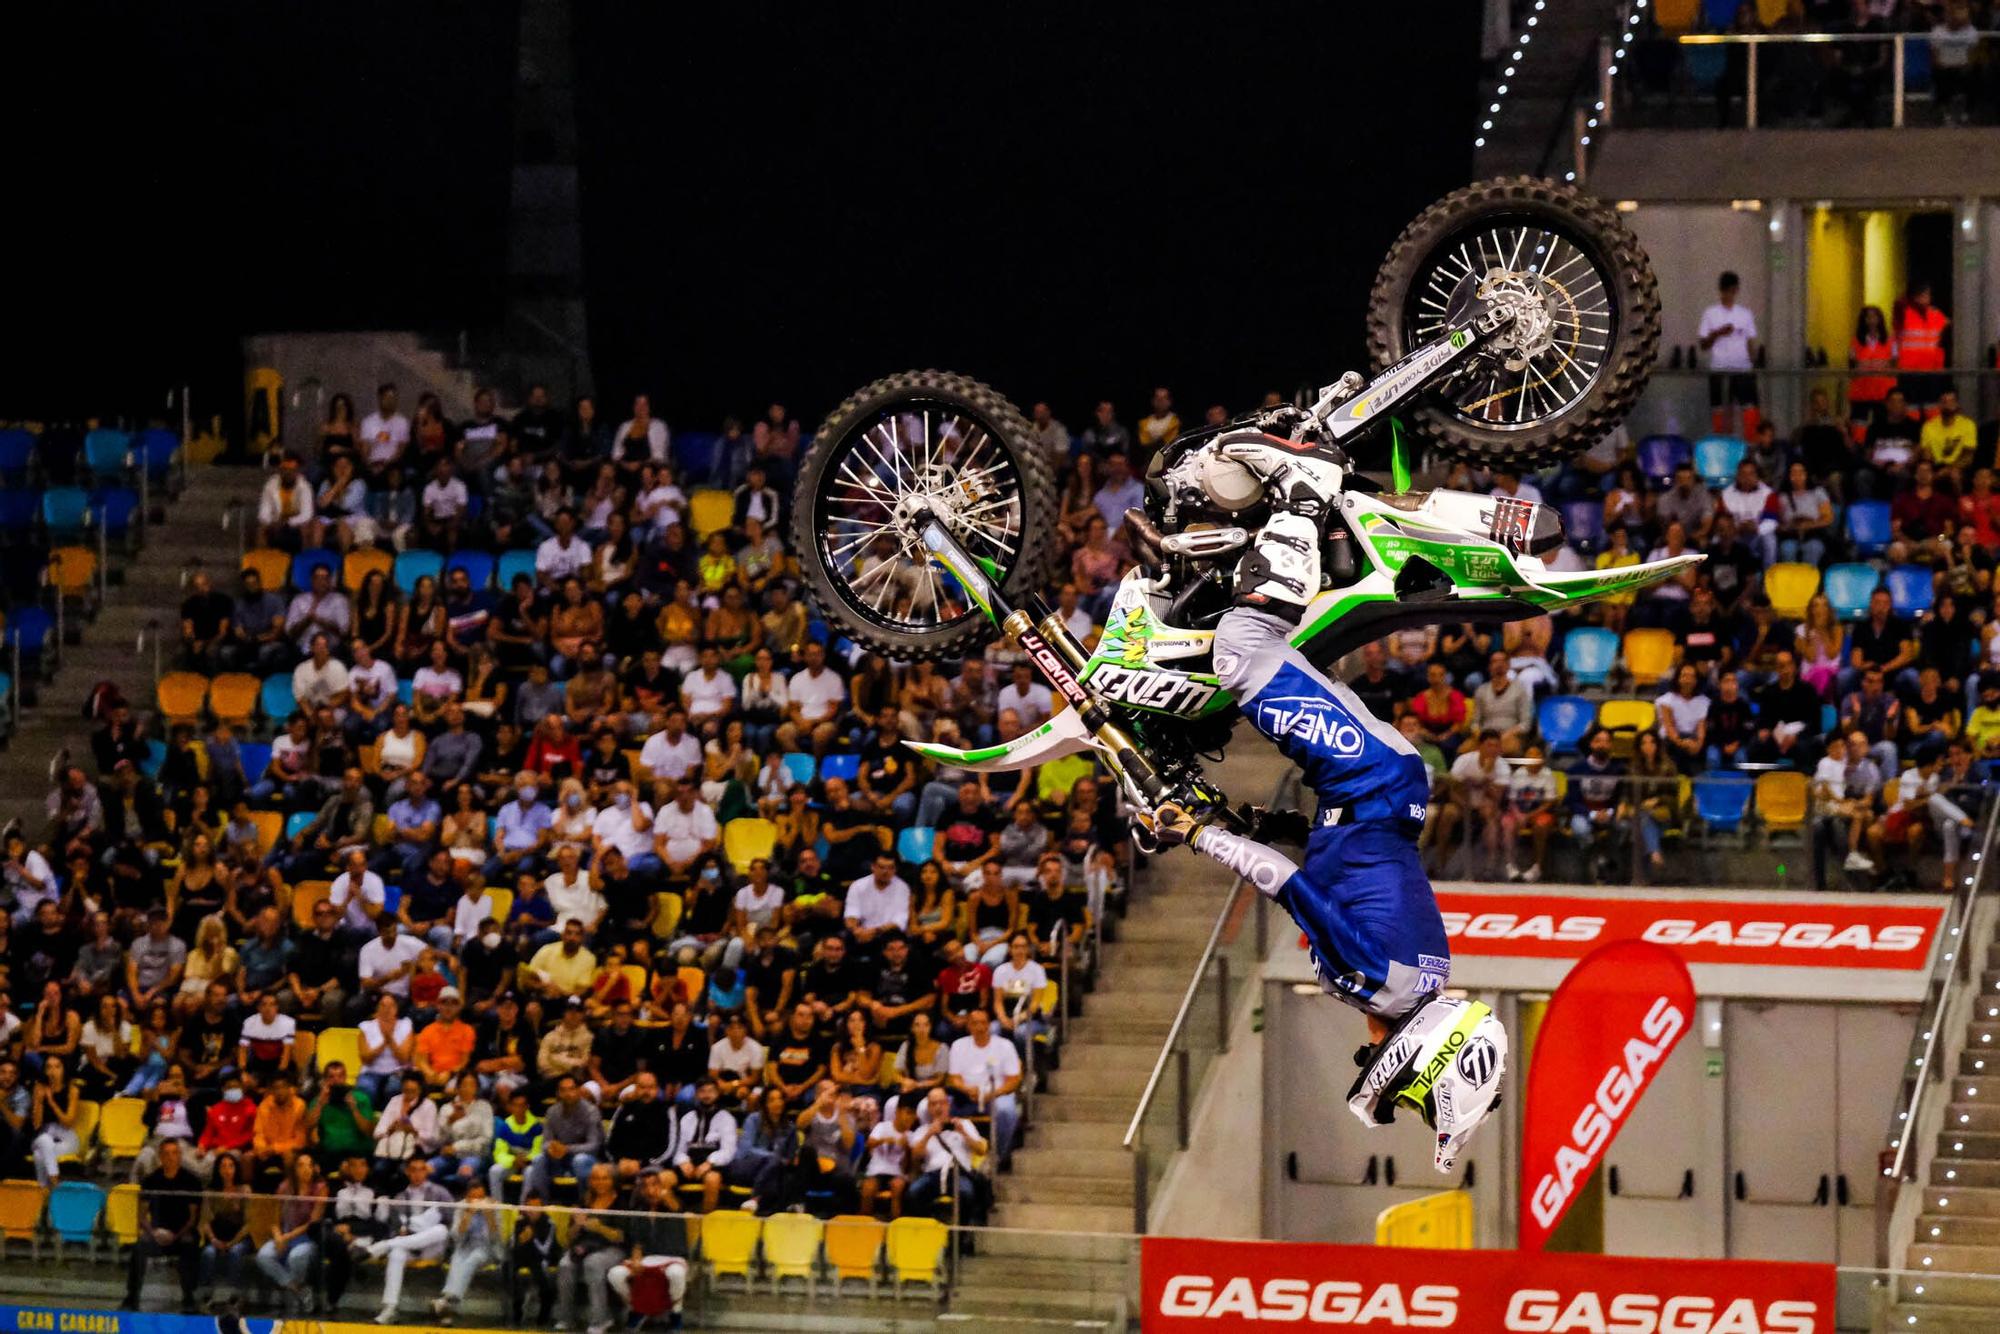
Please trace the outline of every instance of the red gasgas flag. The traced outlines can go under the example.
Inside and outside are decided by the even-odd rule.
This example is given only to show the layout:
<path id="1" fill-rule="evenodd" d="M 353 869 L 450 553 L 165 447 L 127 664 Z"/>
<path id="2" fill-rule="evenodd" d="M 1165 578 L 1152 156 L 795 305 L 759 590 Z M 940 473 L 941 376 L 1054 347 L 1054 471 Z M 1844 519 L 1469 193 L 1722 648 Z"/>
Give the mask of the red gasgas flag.
<path id="1" fill-rule="evenodd" d="M 1667 946 L 1626 938 L 1592 951 L 1569 973 L 1550 1002 L 1535 1045 L 1526 1098 L 1519 1246 L 1540 1251 L 1623 1125 L 1664 1060 L 1694 1023 L 1694 988 L 1685 962 Z"/>

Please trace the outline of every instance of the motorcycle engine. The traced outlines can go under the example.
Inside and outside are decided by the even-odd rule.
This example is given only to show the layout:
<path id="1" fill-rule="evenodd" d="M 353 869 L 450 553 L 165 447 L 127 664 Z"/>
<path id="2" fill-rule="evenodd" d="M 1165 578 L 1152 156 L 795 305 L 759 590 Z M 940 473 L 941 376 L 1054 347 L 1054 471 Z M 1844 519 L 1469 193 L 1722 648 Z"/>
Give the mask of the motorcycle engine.
<path id="1" fill-rule="evenodd" d="M 1173 462 L 1160 478 L 1176 511 L 1192 508 L 1234 516 L 1261 503 L 1265 494 L 1262 483 L 1242 464 L 1220 456 L 1209 448 L 1199 447 L 1187 452 Z"/>

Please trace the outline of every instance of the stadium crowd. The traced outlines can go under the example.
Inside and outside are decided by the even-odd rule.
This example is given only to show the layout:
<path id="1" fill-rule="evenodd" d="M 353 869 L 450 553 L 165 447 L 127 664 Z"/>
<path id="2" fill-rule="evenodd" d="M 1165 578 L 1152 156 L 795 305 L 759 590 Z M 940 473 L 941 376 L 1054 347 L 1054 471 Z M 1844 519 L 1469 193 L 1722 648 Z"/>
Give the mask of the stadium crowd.
<path id="1" fill-rule="evenodd" d="M 641 395 L 615 426 L 587 399 L 562 412 L 539 387 L 510 419 L 483 392 L 457 424 L 427 395 L 408 419 L 387 384 L 365 417 L 336 395 L 317 448 L 276 462 L 255 517 L 263 543 L 236 571 L 192 570 L 180 618 L 182 671 L 161 681 L 159 724 L 104 689 L 90 757 L 60 764 L 43 828 L 5 836 L 0 1167 L 51 1184 L 83 1168 L 85 1105 L 138 1117 L 145 1229 L 131 1259 L 133 1302 L 149 1259 L 172 1253 L 185 1301 L 262 1277 L 292 1305 L 339 1304 L 358 1263 L 387 1265 L 379 1320 L 396 1319 L 406 1265 L 452 1256 L 434 1318 L 448 1320 L 481 1266 L 499 1263 L 514 1307 L 602 1326 L 640 1267 L 684 1278 L 685 1232 L 646 1221 L 676 1210 L 932 1212 L 979 1220 L 1018 1143 L 1037 1071 L 1055 1063 L 1059 979 L 1088 982 L 1096 934 L 1133 870 L 1115 791 L 1082 755 L 1013 775 L 940 770 L 900 744 L 1008 739 L 1050 716 L 1052 695 L 1005 645 L 944 667 L 894 665 L 831 636 L 804 604 L 784 538 L 801 430 L 784 410 L 677 441 Z M 1405 630 L 1358 653 L 1346 673 L 1365 704 L 1411 739 L 1436 775 L 1429 855 L 1533 880 L 1567 841 L 1602 878 L 1632 829 L 1654 873 L 1698 783 L 1731 770 L 1794 773 L 1811 786 L 1816 843 L 1895 884 L 1926 837 L 1942 846 L 1949 879 L 1974 807 L 1962 795 L 2000 755 L 2000 669 L 2000 623 L 1991 576 L 2000 527 L 1991 451 L 1942 391 L 1921 415 L 1896 386 L 1850 420 L 1823 394 L 1792 432 L 1754 413 L 1754 377 L 1718 397 L 1747 427 L 1727 478 L 1701 476 L 1688 442 L 1609 437 L 1586 457 L 1537 477 L 1454 468 L 1445 484 L 1561 504 L 1573 537 L 1555 563 L 1616 567 L 1691 550 L 1709 559 L 1661 586 L 1563 618 Z M 1150 456 L 1183 429 L 1164 387 L 1131 429 L 1107 400 L 1074 435 L 1038 402 L 1032 435 L 1060 471 L 1061 614 L 1088 641 L 1129 558 L 1121 531 Z M 1819 585 L 1854 557 L 1908 572 L 1844 610 Z M 244 1200 L 282 1195 L 276 1231 L 252 1247 Z M 1887 507 L 1879 543 L 1854 537 L 1857 505 Z M 554 1242 L 548 1207 L 601 1221 Z M 225 702 L 223 683 L 248 674 L 256 702 Z M 1630 684 L 1602 703 L 1570 691 Z"/>

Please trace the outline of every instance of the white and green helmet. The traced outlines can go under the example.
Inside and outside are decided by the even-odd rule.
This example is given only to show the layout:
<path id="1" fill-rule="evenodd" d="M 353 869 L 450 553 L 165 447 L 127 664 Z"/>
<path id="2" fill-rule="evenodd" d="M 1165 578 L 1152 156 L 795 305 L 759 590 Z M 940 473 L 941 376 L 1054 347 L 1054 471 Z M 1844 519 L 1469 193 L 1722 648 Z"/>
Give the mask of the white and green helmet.
<path id="1" fill-rule="evenodd" d="M 1509 1051 L 1507 1032 L 1483 1003 L 1437 996 L 1429 1000 L 1398 1023 L 1383 1041 L 1356 1052 L 1361 1071 L 1348 1094 L 1348 1105 L 1363 1123 L 1372 1126 L 1392 1123 L 1397 1106 L 1411 1107 L 1436 1134 L 1435 1160 L 1438 1171 L 1449 1172 L 1475 1129 L 1498 1107 Z"/>

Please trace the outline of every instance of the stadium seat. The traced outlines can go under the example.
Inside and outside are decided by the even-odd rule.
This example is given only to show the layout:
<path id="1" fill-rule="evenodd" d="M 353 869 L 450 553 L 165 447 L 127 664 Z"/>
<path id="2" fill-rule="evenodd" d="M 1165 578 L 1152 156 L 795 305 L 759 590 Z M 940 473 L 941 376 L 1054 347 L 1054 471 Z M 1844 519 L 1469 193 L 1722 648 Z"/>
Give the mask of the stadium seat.
<path id="1" fill-rule="evenodd" d="M 500 924 L 504 926 L 511 912 L 514 900 L 514 890 L 487 888 L 483 895 L 489 914 Z"/>
<path id="2" fill-rule="evenodd" d="M 217 719 L 229 722 L 234 727 L 246 730 L 255 715 L 261 684 L 255 676 L 245 673 L 224 673 L 214 678 L 210 685 L 209 700 L 210 710 Z"/>
<path id="3" fill-rule="evenodd" d="M 142 775 L 149 780 L 157 780 L 160 771 L 166 759 L 166 744 L 156 738 L 146 740 L 147 755 L 139 764 Z"/>
<path id="4" fill-rule="evenodd" d="M 700 1252 L 712 1285 L 726 1277 L 739 1279 L 746 1293 L 750 1289 L 753 1258 L 764 1221 L 753 1214 L 729 1210 L 710 1213 L 701 1219 Z M 20 1183 L 0 1183 L 9 1186 Z"/>
<path id="5" fill-rule="evenodd" d="M 644 964 L 626 964 L 620 966 L 620 971 L 632 996 L 635 1007 L 647 996 L 648 971 Z"/>
<path id="6" fill-rule="evenodd" d="M 818 1260 L 825 1225 L 816 1216 L 800 1213 L 778 1213 L 763 1219 L 762 1251 L 772 1292 L 777 1293 L 786 1280 L 798 1280 L 806 1285 L 808 1299 L 816 1299 Z"/>
<path id="7" fill-rule="evenodd" d="M 257 571 L 266 592 L 282 592 L 288 586 L 291 570 L 291 557 L 287 552 L 273 548 L 255 548 L 244 553 L 240 562 L 241 569 Z"/>
<path id="8" fill-rule="evenodd" d="M 1640 699 L 1613 699 L 1604 701 L 1598 712 L 1596 725 L 1615 732 L 1628 732 L 1636 733 L 1650 731 L 1657 725 L 1657 711 L 1653 701 Z"/>
<path id="9" fill-rule="evenodd" d="M 96 1130 L 102 1111 L 102 1105 L 98 1100 L 80 1099 L 77 1103 L 71 1127 L 77 1138 L 79 1147 L 75 1153 L 62 1155 L 58 1161 L 62 1164 L 86 1165 L 94 1158 L 96 1149 Z"/>
<path id="10" fill-rule="evenodd" d="M 1872 566 L 1858 563 L 1845 563 L 1829 566 L 1824 575 L 1824 589 L 1835 614 L 1841 620 L 1856 620 L 1866 614 L 1870 597 L 1880 581 L 1880 575 Z"/>
<path id="11" fill-rule="evenodd" d="M 1771 565 L 1765 572 L 1765 592 L 1778 616 L 1795 621 L 1803 619 L 1811 598 L 1818 592 L 1822 577 L 1819 569 L 1812 565 L 1793 562 L 1785 562 Z"/>
<path id="12" fill-rule="evenodd" d="M 250 818 L 258 833 L 258 838 L 256 851 L 259 858 L 268 854 L 275 845 L 283 830 L 283 816 L 280 812 L 264 810 L 252 810 Z M 240 747 L 245 752 L 246 758 L 245 766 L 247 771 L 247 757 L 248 745 Z M 269 746 L 264 746 L 265 758 L 267 765 Z"/>
<path id="13" fill-rule="evenodd" d="M 1707 833 L 1734 833 L 1741 828 L 1753 794 L 1754 784 L 1749 778 L 1737 776 L 1703 775 L 1692 781 L 1695 812 Z"/>
<path id="14" fill-rule="evenodd" d="M 516 549 L 502 553 L 497 564 L 497 587 L 503 592 L 510 589 L 516 576 L 524 574 L 533 582 L 536 577 L 536 551 L 528 549 Z"/>
<path id="15" fill-rule="evenodd" d="M 132 446 L 131 438 L 125 432 L 110 428 L 100 427 L 89 432 L 84 440 L 82 454 L 84 467 L 98 479 L 122 477 L 129 463 Z"/>
<path id="16" fill-rule="evenodd" d="M 308 826 L 316 816 L 317 812 L 313 810 L 291 812 L 286 818 L 285 835 L 287 839 L 295 838 L 299 832 Z"/>
<path id="17" fill-rule="evenodd" d="M 9 487 L 25 487 L 36 448 L 35 437 L 26 430 L 18 428 L 0 429 L 0 482 Z"/>
<path id="18" fill-rule="evenodd" d="M 1848 506 L 1846 514 L 1846 530 L 1854 552 L 1862 557 L 1878 555 L 1892 539 L 1891 506 L 1884 501 L 1858 501 Z"/>
<path id="19" fill-rule="evenodd" d="M 337 585 L 341 571 L 341 558 L 338 553 L 324 548 L 311 548 L 302 551 L 292 558 L 290 564 L 290 578 L 293 586 L 301 590 L 309 589 L 313 570 L 322 566 L 328 569 Z"/>
<path id="20" fill-rule="evenodd" d="M 902 1217 L 888 1224 L 886 1236 L 887 1261 L 895 1290 L 899 1297 L 906 1285 L 922 1285 L 941 1293 L 941 1263 L 950 1232 L 944 1223 L 934 1218 Z"/>
<path id="21" fill-rule="evenodd" d="M 818 766 L 820 779 L 838 778 L 852 784 L 859 774 L 859 755 L 852 753 L 841 753 L 824 756 L 820 761 Z"/>
<path id="22" fill-rule="evenodd" d="M 1549 758 L 1559 753 L 1576 751 L 1596 721 L 1597 705 L 1579 696 L 1560 695 L 1544 697 L 1537 706 L 1537 726 Z"/>
<path id="23" fill-rule="evenodd" d="M 210 679 L 197 673 L 177 671 L 164 674 L 156 684 L 156 706 L 170 723 L 185 720 L 194 721 L 201 717 L 210 687 Z"/>
<path id="24" fill-rule="evenodd" d="M 139 493 L 125 486 L 99 486 L 90 491 L 89 506 L 93 517 L 109 541 L 122 542 L 127 540 L 133 529 L 140 502 Z"/>
<path id="25" fill-rule="evenodd" d="M 742 817 L 729 821 L 723 828 L 723 851 L 730 864 L 740 872 L 757 859 L 768 860 L 774 852 L 777 830 L 773 822 L 757 817 Z"/>
<path id="26" fill-rule="evenodd" d="M 1637 687 L 1663 682 L 1674 669 L 1674 653 L 1677 642 L 1672 632 L 1665 629 L 1649 627 L 1628 631 L 1624 640 L 1623 649 L 1627 673 Z"/>
<path id="27" fill-rule="evenodd" d="M 834 1295 L 838 1296 L 845 1284 L 852 1282 L 865 1284 L 868 1294 L 874 1295 L 879 1281 L 879 1263 L 886 1231 L 886 1225 L 873 1217 L 858 1215 L 837 1215 L 826 1222 L 824 1229 L 825 1258 L 832 1278 Z"/>
<path id="28" fill-rule="evenodd" d="M 141 433 L 133 445 L 136 460 L 145 471 L 153 485 L 157 486 L 169 479 L 169 472 L 180 451 L 180 439 L 173 432 L 160 428 L 151 428 Z"/>
<path id="29" fill-rule="evenodd" d="M 734 518 L 734 498 L 728 490 L 696 489 L 690 498 L 689 522 L 698 541 L 713 533 L 724 531 L 732 526 Z"/>
<path id="30" fill-rule="evenodd" d="M 263 716 L 281 727 L 297 709 L 291 673 L 275 673 L 264 679 L 259 688 L 258 703 Z"/>
<path id="31" fill-rule="evenodd" d="M 681 895 L 669 891 L 656 894 L 654 916 L 651 923 L 651 934 L 663 940 L 671 940 L 684 910 L 684 903 Z"/>
<path id="32" fill-rule="evenodd" d="M 1616 662 L 1619 641 L 1616 632 L 1599 627 L 1580 627 L 1569 631 L 1564 640 L 1564 659 L 1571 677 L 1577 685 L 1604 686 Z"/>
<path id="33" fill-rule="evenodd" d="M 65 546 L 53 550 L 49 556 L 47 571 L 49 585 L 61 598 L 91 606 L 96 602 L 99 565 L 96 551 L 87 546 Z"/>
<path id="34" fill-rule="evenodd" d="M 1808 816 L 1808 781 L 1805 773 L 1794 771 L 1775 771 L 1761 774 L 1756 778 L 1754 797 L 1756 812 L 1768 835 L 1781 832 L 1802 833 Z"/>
<path id="35" fill-rule="evenodd" d="M 1930 567 L 1906 564 L 1891 567 L 1886 574 L 1886 584 L 1891 594 L 1895 614 L 1906 617 L 1925 616 L 1933 607 L 1933 575 Z"/>
<path id="36" fill-rule="evenodd" d="M 394 560 L 394 581 L 399 589 L 406 595 L 412 594 L 421 578 L 428 576 L 435 581 L 441 578 L 443 567 L 443 556 L 437 552 L 425 550 L 412 550 L 399 553 Z"/>
<path id="37" fill-rule="evenodd" d="M 40 671 L 54 640 L 55 624 L 52 614 L 40 606 L 22 606 L 12 609 L 5 636 L 5 646 L 11 649 L 18 644 L 23 669 L 31 675 Z"/>
<path id="38" fill-rule="evenodd" d="M 269 765 L 272 749 L 270 743 L 238 739 L 239 756 L 246 778 L 253 783 L 261 777 L 263 770 Z"/>
<path id="39" fill-rule="evenodd" d="M 715 468 L 719 435 L 711 432 L 684 431 L 675 433 L 671 446 L 671 455 L 678 469 L 688 481 L 707 481 Z"/>
<path id="40" fill-rule="evenodd" d="M 783 757 L 783 765 L 791 782 L 797 785 L 810 785 L 814 780 L 816 769 L 815 759 L 810 753 L 798 752 L 786 752 Z"/>
<path id="41" fill-rule="evenodd" d="M 1595 554 L 1604 544 L 1605 535 L 1602 504 L 1596 500 L 1583 499 L 1566 503 L 1561 508 L 1564 529 L 1568 542 L 1580 552 L 1587 555 Z"/>
<path id="42" fill-rule="evenodd" d="M 59 1259 L 64 1245 L 79 1245 L 89 1250 L 94 1244 L 98 1224 L 105 1205 L 105 1190 L 92 1182 L 63 1179 L 51 1189 L 48 1201 L 48 1223 L 57 1243 L 57 1253 Z"/>
<path id="43" fill-rule="evenodd" d="M 488 553 L 475 551 L 458 551 L 446 559 L 445 568 L 447 573 L 457 569 L 465 569 L 472 588 L 476 591 L 488 589 L 492 583 L 495 571 L 495 558 Z"/>
<path id="44" fill-rule="evenodd" d="M 1718 489 L 1732 482 L 1746 452 L 1746 444 L 1742 439 L 1728 436 L 1708 436 L 1694 444 L 1693 459 L 1696 471 L 1707 485 Z"/>
<path id="45" fill-rule="evenodd" d="M 935 830 L 927 826 L 912 826 L 900 830 L 897 835 L 896 846 L 897 855 L 900 860 L 911 865 L 920 866 L 933 858 L 935 845 Z"/>
<path id="46" fill-rule="evenodd" d="M 38 1182 L 31 1180 L 0 1180 L 0 1237 L 5 1243 L 20 1242 L 35 1243 L 39 1226 L 46 1204 L 47 1192 Z M 0 1243 L 0 1256 L 4 1256 L 5 1246 Z"/>
<path id="47" fill-rule="evenodd" d="M 1474 1246 L 1474 1215 L 1472 1197 L 1468 1190 L 1458 1189 L 1439 1192 L 1384 1209 L 1376 1217 L 1374 1242 L 1377 1246 L 1428 1249 L 1466 1249 Z"/>
<path id="48" fill-rule="evenodd" d="M 351 593 L 358 593 L 368 574 L 379 571 L 386 576 L 393 572 L 395 560 L 390 554 L 374 547 L 362 547 L 349 552 L 343 560 L 341 582 L 344 588 Z"/>
<path id="49" fill-rule="evenodd" d="M 53 487 L 43 493 L 41 499 L 41 515 L 48 539 L 52 544 L 80 540 L 88 530 L 90 522 L 89 494 L 80 487 Z"/>
<path id="50" fill-rule="evenodd" d="M 359 1075 L 361 1064 L 361 1041 L 358 1027 L 329 1027 L 320 1032 L 316 1047 L 317 1068 L 322 1071 L 335 1062 L 343 1063 L 351 1079 Z"/>
<path id="51" fill-rule="evenodd" d="M 107 1196 L 104 1213 L 104 1227 L 111 1240 L 118 1246 L 125 1247 L 137 1243 L 139 1227 L 139 1186 L 133 1182 L 125 1182 L 112 1187 Z"/>
<path id="52" fill-rule="evenodd" d="M 1673 473 L 1678 466 L 1692 461 L 1692 447 L 1686 439 L 1677 435 L 1661 434 L 1646 437 L 1640 441 L 1637 452 L 1637 459 L 1641 472 L 1661 488 L 1671 484 Z"/>

